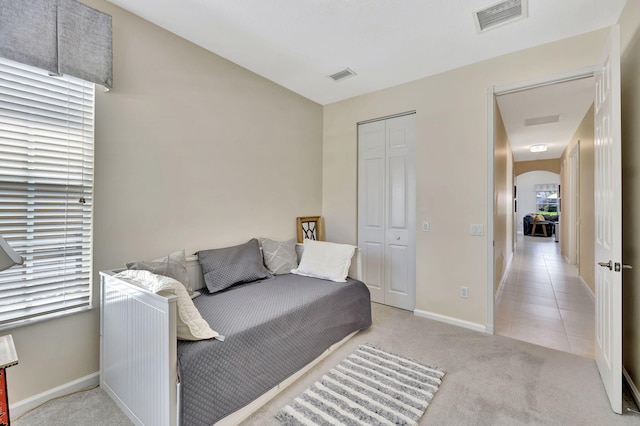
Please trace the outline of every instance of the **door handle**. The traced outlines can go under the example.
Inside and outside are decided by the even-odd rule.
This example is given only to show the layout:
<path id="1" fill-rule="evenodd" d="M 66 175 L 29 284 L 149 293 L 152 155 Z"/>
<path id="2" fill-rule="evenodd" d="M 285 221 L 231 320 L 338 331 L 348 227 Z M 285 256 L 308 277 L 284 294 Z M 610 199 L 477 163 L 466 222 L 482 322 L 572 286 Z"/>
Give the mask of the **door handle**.
<path id="1" fill-rule="evenodd" d="M 599 266 L 609 268 L 607 269 L 611 270 L 613 269 L 612 262 L 610 259 L 609 261 L 605 263 L 606 262 L 598 262 L 598 264 Z"/>
<path id="2" fill-rule="evenodd" d="M 622 264 L 616 262 L 614 266 L 614 270 L 617 272 L 619 272 L 623 269 L 633 269 L 632 265 Z"/>

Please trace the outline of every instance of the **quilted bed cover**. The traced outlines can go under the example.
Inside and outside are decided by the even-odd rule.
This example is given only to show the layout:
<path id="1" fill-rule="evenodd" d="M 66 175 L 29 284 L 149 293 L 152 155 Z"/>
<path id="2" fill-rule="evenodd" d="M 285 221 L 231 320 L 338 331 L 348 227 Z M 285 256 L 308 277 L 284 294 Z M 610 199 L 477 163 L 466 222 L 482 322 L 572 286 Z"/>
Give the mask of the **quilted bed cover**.
<path id="1" fill-rule="evenodd" d="M 204 294 L 193 301 L 212 328 L 227 338 L 224 342 L 212 340 L 178 342 L 178 363 L 181 385 L 181 417 L 183 426 L 210 425 L 248 404 L 290 376 L 323 353 L 329 347 L 353 332 L 369 327 L 371 323 L 370 292 L 363 283 L 349 278 L 346 284 L 287 274 L 247 284 L 236 286 L 212 295 Z"/>

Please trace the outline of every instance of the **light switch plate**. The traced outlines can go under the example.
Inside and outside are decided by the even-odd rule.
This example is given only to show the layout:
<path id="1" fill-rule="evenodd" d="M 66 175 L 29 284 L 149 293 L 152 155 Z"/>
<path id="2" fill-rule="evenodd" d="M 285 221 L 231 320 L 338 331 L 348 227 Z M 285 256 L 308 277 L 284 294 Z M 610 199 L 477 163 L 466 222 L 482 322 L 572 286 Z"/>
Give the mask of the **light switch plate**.
<path id="1" fill-rule="evenodd" d="M 430 230 L 430 223 L 428 222 L 423 222 L 422 227 L 422 231 L 425 232 L 429 232 Z"/>

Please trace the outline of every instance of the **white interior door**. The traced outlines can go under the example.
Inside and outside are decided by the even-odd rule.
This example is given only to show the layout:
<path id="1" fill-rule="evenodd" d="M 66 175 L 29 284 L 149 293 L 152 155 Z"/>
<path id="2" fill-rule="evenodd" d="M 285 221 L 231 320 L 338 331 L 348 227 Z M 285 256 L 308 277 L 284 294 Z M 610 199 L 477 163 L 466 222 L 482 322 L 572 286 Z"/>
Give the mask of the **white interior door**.
<path id="1" fill-rule="evenodd" d="M 595 168 L 595 216 L 596 306 L 596 362 L 613 410 L 617 413 L 622 413 L 622 344 L 621 331 L 622 313 L 621 238 L 621 147 L 620 96 L 620 53 L 619 26 L 614 26 L 611 31 L 602 59 L 595 72 L 595 148 L 594 152 Z"/>
<path id="2" fill-rule="evenodd" d="M 358 125 L 358 246 L 360 250 L 362 262 L 362 279 L 369 288 L 372 302 L 385 303 L 385 271 L 384 267 L 385 255 L 385 219 L 386 149 L 386 125 L 384 120 Z"/>
<path id="3" fill-rule="evenodd" d="M 373 301 L 413 311 L 415 306 L 415 114 L 411 114 L 359 125 L 358 244 L 360 248 L 363 262 L 363 280 L 369 287 Z"/>

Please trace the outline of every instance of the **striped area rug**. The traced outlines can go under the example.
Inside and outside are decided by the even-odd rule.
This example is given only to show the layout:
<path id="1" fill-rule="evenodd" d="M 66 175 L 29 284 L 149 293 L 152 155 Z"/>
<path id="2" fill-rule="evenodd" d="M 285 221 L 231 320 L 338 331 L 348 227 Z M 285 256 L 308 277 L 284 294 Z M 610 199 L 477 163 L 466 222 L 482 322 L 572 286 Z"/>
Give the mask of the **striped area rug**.
<path id="1" fill-rule="evenodd" d="M 439 368 L 423 364 L 369 345 L 362 346 L 280 411 L 275 417 L 284 425 L 417 425 L 438 388 L 445 373 Z"/>

